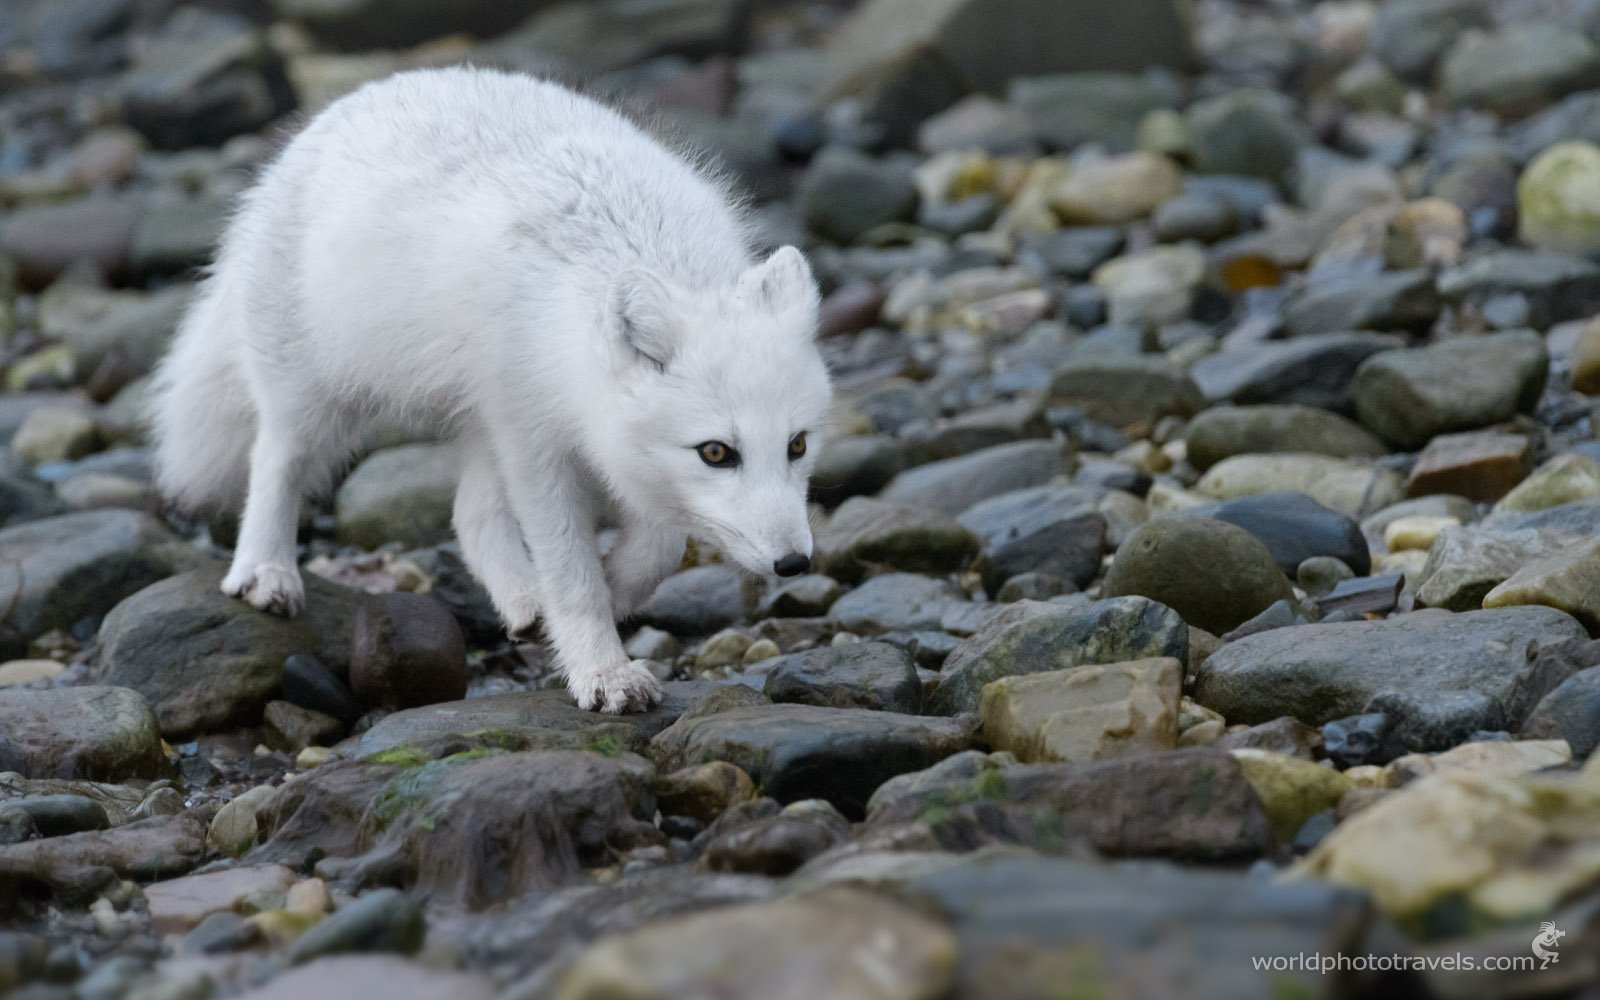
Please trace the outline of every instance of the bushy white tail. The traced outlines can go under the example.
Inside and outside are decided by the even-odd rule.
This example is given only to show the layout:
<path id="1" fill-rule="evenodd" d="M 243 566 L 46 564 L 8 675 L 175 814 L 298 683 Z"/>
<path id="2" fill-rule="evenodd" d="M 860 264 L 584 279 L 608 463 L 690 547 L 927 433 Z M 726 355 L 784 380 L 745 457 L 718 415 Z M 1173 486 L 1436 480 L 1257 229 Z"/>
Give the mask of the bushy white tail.
<path id="1" fill-rule="evenodd" d="M 206 514 L 238 510 L 242 506 L 247 484 L 250 450 L 256 427 L 255 406 L 241 370 L 239 352 L 244 349 L 243 318 L 229 304 L 229 297 L 220 279 L 213 277 L 202 285 L 178 329 L 174 342 L 155 374 L 148 416 L 154 442 L 157 482 L 163 494 L 186 513 Z"/>

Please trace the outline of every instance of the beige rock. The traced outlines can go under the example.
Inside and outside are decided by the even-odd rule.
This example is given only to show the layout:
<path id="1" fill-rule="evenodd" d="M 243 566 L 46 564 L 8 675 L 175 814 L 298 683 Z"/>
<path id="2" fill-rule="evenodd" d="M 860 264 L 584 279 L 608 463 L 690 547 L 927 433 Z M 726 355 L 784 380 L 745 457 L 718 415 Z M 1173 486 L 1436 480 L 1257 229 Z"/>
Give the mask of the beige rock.
<path id="1" fill-rule="evenodd" d="M 1457 518 L 1445 516 L 1416 516 L 1399 518 L 1384 528 L 1384 540 L 1386 548 L 1392 553 L 1410 550 L 1427 551 L 1445 527 L 1459 527 L 1461 523 Z"/>
<path id="2" fill-rule="evenodd" d="M 25 659 L 0 663 L 0 687 L 4 687 L 25 684 L 57 676 L 65 669 L 64 665 L 56 661 L 47 659 Z"/>
<path id="3" fill-rule="evenodd" d="M 1407 754 L 1390 763 L 1385 769 L 1390 786 L 1397 787 L 1421 777 L 1440 772 L 1463 771 L 1486 775 L 1515 776 L 1569 763 L 1572 758 L 1571 749 L 1564 739 L 1550 740 L 1492 741 L 1468 742 L 1438 754 Z"/>
<path id="4" fill-rule="evenodd" d="M 1196 485 L 1195 492 L 1216 499 L 1229 499 L 1278 490 L 1299 490 L 1326 506 L 1350 516 L 1359 518 L 1399 501 L 1405 492 L 1399 475 L 1392 470 L 1315 454 L 1255 454 L 1233 456 L 1211 467 Z"/>
<path id="5" fill-rule="evenodd" d="M 1567 549 L 1524 566 L 1485 596 L 1482 606 L 1489 608 L 1534 604 L 1557 608 L 1575 616 L 1592 634 L 1600 631 L 1600 538 L 1576 543 Z"/>
<path id="6" fill-rule="evenodd" d="M 1600 461 L 1581 453 L 1571 452 L 1556 456 L 1541 465 L 1496 504 L 1495 511 L 1533 511 L 1600 496 Z"/>
<path id="7" fill-rule="evenodd" d="M 153 930 L 161 934 L 185 933 L 212 913 L 234 910 L 246 897 L 259 892 L 283 892 L 295 883 L 296 877 L 290 869 L 281 865 L 262 865 L 187 876 L 146 886 L 144 892 Z"/>
<path id="8" fill-rule="evenodd" d="M 554 992 L 556 1000 L 672 1000 L 689 997 L 825 997 L 834 1000 L 932 1000 L 949 995 L 954 979 L 957 944 L 951 930 L 923 913 L 860 890 L 836 887 L 769 903 L 728 907 L 658 922 L 601 940 L 576 957 Z"/>
<path id="9" fill-rule="evenodd" d="M 1156 658 L 1101 666 L 1086 666 L 1035 674 L 1006 677 L 984 686 L 979 711 L 984 734 L 994 749 L 1012 752 L 1022 761 L 1059 761 L 1079 763 L 1176 746 L 1182 666 L 1176 659 Z"/>
<path id="10" fill-rule="evenodd" d="M 1319 812 L 1334 808 L 1353 785 L 1349 778 L 1330 767 L 1288 755 L 1250 748 L 1230 751 L 1242 768 L 1246 778 L 1261 800 L 1275 837 L 1284 842 L 1290 841 L 1308 819 Z"/>
<path id="11" fill-rule="evenodd" d="M 308 878 L 294 884 L 288 891 L 286 895 L 284 908 L 288 910 L 320 914 L 328 912 L 332 909 L 332 901 L 325 883 L 321 878 Z"/>
<path id="12" fill-rule="evenodd" d="M 1067 225 L 1117 225 L 1147 218 L 1160 204 L 1182 192 L 1183 174 L 1167 157 L 1152 152 L 1135 152 L 1130 154 L 1107 157 L 1082 164 L 1064 178 L 1053 193 L 1050 204 Z"/>
<path id="13" fill-rule="evenodd" d="M 41 406 L 30 411 L 11 438 L 11 449 L 20 460 L 31 465 L 51 461 L 77 459 L 95 450 L 99 443 L 99 435 L 93 418 L 85 411 L 65 406 Z"/>
<path id="14" fill-rule="evenodd" d="M 348 1000 L 359 997 L 379 997 L 385 1000 L 435 1000 L 446 997 L 452 1000 L 493 1000 L 499 992 L 491 981 L 478 975 L 434 969 L 396 956 L 352 955 L 323 958 L 285 972 L 273 978 L 264 986 L 239 995 L 239 1000 Z"/>
<path id="15" fill-rule="evenodd" d="M 1590 885 L 1600 870 L 1600 758 L 1594 758 L 1583 771 L 1512 776 L 1459 769 L 1440 770 L 1386 796 L 1347 819 L 1285 875 L 1290 878 L 1310 877 L 1366 888 L 1387 915 L 1417 930 L 1434 904 L 1465 898 L 1469 910 L 1494 920 L 1547 918 L 1561 902 Z"/>
<path id="16" fill-rule="evenodd" d="M 237 857 L 253 846 L 258 832 L 256 809 L 276 790 L 271 786 L 259 786 L 248 790 L 222 806 L 213 818 L 207 833 L 208 844 L 225 855 Z"/>

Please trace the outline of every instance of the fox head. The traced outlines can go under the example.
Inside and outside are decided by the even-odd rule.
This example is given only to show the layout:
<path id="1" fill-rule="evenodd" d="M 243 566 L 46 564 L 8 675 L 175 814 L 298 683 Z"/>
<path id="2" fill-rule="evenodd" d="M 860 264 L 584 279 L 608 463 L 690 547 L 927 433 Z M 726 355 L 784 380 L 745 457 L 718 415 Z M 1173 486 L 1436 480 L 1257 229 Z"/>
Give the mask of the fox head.
<path id="1" fill-rule="evenodd" d="M 806 507 L 807 489 L 831 400 L 827 373 L 815 344 L 820 294 L 801 252 L 785 246 L 720 288 L 677 288 L 649 271 L 633 269 L 615 278 L 605 308 L 605 331 L 618 393 L 615 413 L 606 416 L 612 429 L 605 472 L 628 501 L 711 543 L 746 570 L 760 574 L 793 575 L 807 570 L 813 546 Z"/>

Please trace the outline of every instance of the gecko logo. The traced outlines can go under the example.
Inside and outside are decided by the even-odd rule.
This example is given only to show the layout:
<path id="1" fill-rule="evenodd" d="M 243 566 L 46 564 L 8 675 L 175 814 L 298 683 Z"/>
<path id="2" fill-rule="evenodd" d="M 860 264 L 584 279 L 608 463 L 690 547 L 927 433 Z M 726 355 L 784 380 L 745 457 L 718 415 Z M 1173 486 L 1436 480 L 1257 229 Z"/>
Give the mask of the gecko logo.
<path id="1" fill-rule="evenodd" d="M 1553 921 L 1541 922 L 1539 933 L 1532 940 L 1531 948 L 1534 956 L 1541 960 L 1541 971 L 1547 969 L 1552 964 L 1559 963 L 1559 955 L 1555 949 L 1559 948 L 1559 940 L 1566 932 L 1557 929 Z"/>

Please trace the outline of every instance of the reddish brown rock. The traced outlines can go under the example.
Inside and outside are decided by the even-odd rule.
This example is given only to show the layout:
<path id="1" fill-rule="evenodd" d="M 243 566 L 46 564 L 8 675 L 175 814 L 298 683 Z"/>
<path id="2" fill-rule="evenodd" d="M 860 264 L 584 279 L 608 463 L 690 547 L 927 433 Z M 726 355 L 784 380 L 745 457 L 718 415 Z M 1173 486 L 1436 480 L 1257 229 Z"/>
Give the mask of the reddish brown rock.
<path id="1" fill-rule="evenodd" d="M 1479 431 L 1436 436 L 1424 449 L 1412 471 L 1408 485 L 1408 496 L 1413 497 L 1434 494 L 1454 494 L 1481 501 L 1495 501 L 1504 496 L 1532 471 L 1533 450 L 1530 440 L 1523 435 L 1489 431 Z"/>

